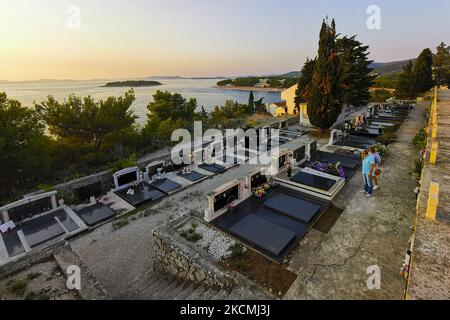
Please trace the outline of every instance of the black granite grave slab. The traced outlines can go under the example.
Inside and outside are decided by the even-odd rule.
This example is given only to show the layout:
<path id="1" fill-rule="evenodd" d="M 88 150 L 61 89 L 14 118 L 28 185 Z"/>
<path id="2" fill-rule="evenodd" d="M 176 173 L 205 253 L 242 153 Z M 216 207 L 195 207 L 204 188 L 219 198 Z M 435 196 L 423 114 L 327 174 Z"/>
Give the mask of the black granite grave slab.
<path id="1" fill-rule="evenodd" d="M 215 164 L 202 164 L 198 166 L 198 167 L 209 172 L 216 174 L 224 171 L 225 169 L 225 167 Z"/>
<path id="2" fill-rule="evenodd" d="M 350 169 L 355 169 L 360 165 L 360 161 L 359 160 L 354 158 L 354 157 L 342 155 L 341 154 L 331 153 L 321 151 L 317 151 L 312 159 L 313 160 L 335 163 L 339 162 L 345 167 L 352 168 Z"/>
<path id="3" fill-rule="evenodd" d="M 84 208 L 78 211 L 76 211 L 76 213 L 88 226 L 92 226 L 100 222 L 113 217 L 114 215 L 115 217 L 115 212 L 108 207 L 107 205 L 101 204 L 95 204 L 95 205 L 87 207 Z"/>
<path id="4" fill-rule="evenodd" d="M 309 225 L 298 220 L 285 215 L 263 206 L 254 212 L 252 213 L 259 217 L 269 221 L 286 229 L 294 232 L 299 239 L 303 238 L 309 229 Z"/>
<path id="5" fill-rule="evenodd" d="M 367 149 L 371 147 L 372 145 L 372 144 L 356 142 L 351 140 L 344 139 L 339 141 L 334 144 L 340 146 L 345 146 L 360 149 Z"/>
<path id="6" fill-rule="evenodd" d="M 284 249 L 294 240 L 296 235 L 292 232 L 253 214 L 249 214 L 249 215 L 231 227 L 230 231 L 239 237 L 265 251 L 275 256 L 279 256 Z"/>
<path id="7" fill-rule="evenodd" d="M 192 182 L 195 182 L 206 177 L 206 176 L 202 174 L 195 171 L 193 171 L 189 174 L 184 174 L 178 173 L 177 175 L 183 178 Z"/>
<path id="8" fill-rule="evenodd" d="M 315 216 L 321 211 L 322 207 L 318 205 L 311 202 L 288 195 L 284 194 L 279 194 L 264 202 L 264 206 L 277 212 L 283 214 L 300 221 L 306 223 L 310 223 Z"/>
<path id="9" fill-rule="evenodd" d="M 51 214 L 53 215 L 53 216 L 58 218 L 59 220 L 64 226 L 67 230 L 67 231 L 71 232 L 76 230 L 80 228 L 78 224 L 71 218 L 65 210 L 61 209 Z"/>
<path id="10" fill-rule="evenodd" d="M 145 182 L 143 182 L 132 188 L 135 192 L 133 195 L 127 194 L 128 188 L 123 189 L 115 192 L 117 195 L 134 206 L 137 206 L 146 202 L 152 201 L 156 201 L 168 195 L 161 191 L 156 188 Z"/>
<path id="11" fill-rule="evenodd" d="M 2 235 L 2 237 L 8 254 L 10 258 L 11 258 L 21 253 L 25 252 L 25 250 L 19 237 L 16 230 L 14 230 Z"/>
<path id="12" fill-rule="evenodd" d="M 311 187 L 325 191 L 329 191 L 336 183 L 336 180 L 330 179 L 316 175 L 304 172 L 301 172 L 296 175 L 290 179 L 291 181 Z"/>
<path id="13" fill-rule="evenodd" d="M 163 192 L 167 194 L 182 187 L 180 184 L 173 181 L 169 179 L 165 178 L 164 179 L 156 180 L 157 181 L 151 183 L 151 187 L 152 186 Z"/>
<path id="14" fill-rule="evenodd" d="M 23 223 L 21 228 L 27 240 L 28 244 L 32 247 L 59 236 L 65 233 L 64 229 L 60 225 L 53 215 L 49 214 L 50 215 L 45 215 Z"/>

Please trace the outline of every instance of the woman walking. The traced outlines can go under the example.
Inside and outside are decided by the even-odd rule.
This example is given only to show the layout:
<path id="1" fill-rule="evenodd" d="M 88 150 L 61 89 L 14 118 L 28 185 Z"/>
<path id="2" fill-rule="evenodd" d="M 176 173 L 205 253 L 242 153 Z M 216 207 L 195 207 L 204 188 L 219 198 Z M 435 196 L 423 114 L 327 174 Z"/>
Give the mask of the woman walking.
<path id="1" fill-rule="evenodd" d="M 373 157 L 375 162 L 375 169 L 373 177 L 373 183 L 374 185 L 373 190 L 377 190 L 379 188 L 378 183 L 379 178 L 381 174 L 381 168 L 380 170 L 381 161 L 382 163 L 381 157 L 374 146 L 371 146 L 369 150 L 369 155 Z"/>
<path id="2" fill-rule="evenodd" d="M 375 161 L 373 156 L 370 156 L 368 151 L 364 150 L 362 154 L 362 171 L 364 182 L 364 190 L 361 192 L 365 192 L 367 195 L 367 197 L 372 197 L 373 193 L 373 184 L 372 179 L 374 174 L 375 168 Z"/>

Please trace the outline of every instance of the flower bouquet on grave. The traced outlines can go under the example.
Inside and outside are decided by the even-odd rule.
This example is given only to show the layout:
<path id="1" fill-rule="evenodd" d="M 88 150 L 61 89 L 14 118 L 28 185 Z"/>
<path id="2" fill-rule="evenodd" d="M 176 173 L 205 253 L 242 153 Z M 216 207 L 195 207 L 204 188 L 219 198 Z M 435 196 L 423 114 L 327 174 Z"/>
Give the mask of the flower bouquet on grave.
<path id="1" fill-rule="evenodd" d="M 340 176 L 340 172 L 336 167 L 334 164 L 325 162 L 315 161 L 311 166 L 312 169 L 329 174 L 336 176 Z"/>
<path id="2" fill-rule="evenodd" d="M 277 187 L 279 184 L 277 181 L 273 180 L 270 182 L 269 183 L 270 187 L 273 188 Z"/>
<path id="3" fill-rule="evenodd" d="M 267 183 L 266 183 L 262 185 L 262 188 L 266 191 L 270 190 L 271 186 Z"/>
<path id="4" fill-rule="evenodd" d="M 263 198 L 266 193 L 266 192 L 267 191 L 262 188 L 257 188 L 254 193 L 255 196 L 259 198 Z"/>
<path id="5" fill-rule="evenodd" d="M 132 181 L 134 182 L 131 182 L 129 186 L 131 187 L 129 188 L 136 188 L 138 185 L 137 181 Z"/>

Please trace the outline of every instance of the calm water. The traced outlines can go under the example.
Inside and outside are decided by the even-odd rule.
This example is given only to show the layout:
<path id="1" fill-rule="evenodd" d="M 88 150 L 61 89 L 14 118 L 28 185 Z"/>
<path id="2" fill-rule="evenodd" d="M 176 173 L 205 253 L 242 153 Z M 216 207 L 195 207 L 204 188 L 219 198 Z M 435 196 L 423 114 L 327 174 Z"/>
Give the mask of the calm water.
<path id="1" fill-rule="evenodd" d="M 210 112 L 215 105 L 223 105 L 227 99 L 235 100 L 241 103 L 248 103 L 249 92 L 241 91 L 222 90 L 213 87 L 218 80 L 202 80 L 172 79 L 170 80 L 161 80 L 163 86 L 151 87 L 135 88 L 136 99 L 132 107 L 138 117 L 140 125 L 146 121 L 147 107 L 148 103 L 153 100 L 153 95 L 158 90 L 181 93 L 185 98 L 197 98 L 199 107 L 204 106 L 206 111 Z M 9 97 L 19 100 L 24 105 L 31 106 L 34 101 L 39 102 L 44 101 L 48 95 L 53 95 L 56 99 L 61 101 L 65 99 L 73 93 L 79 96 L 85 96 L 90 95 L 96 99 L 103 99 L 109 96 L 119 96 L 124 94 L 129 89 L 125 88 L 108 88 L 102 87 L 106 81 L 86 81 L 72 82 L 64 81 L 56 82 L 29 82 L 0 84 L 0 92 L 6 92 Z M 255 99 L 259 99 L 264 96 L 264 102 L 275 102 L 280 101 L 280 93 L 266 92 L 254 92 Z"/>

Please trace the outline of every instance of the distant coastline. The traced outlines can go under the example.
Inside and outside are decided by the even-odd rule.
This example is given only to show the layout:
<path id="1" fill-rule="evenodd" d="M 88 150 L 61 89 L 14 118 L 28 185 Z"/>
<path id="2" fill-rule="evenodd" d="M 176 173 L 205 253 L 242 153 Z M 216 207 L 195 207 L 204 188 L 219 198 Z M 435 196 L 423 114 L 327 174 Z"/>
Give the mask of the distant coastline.
<path id="1" fill-rule="evenodd" d="M 129 80 L 127 81 L 123 81 L 109 82 L 105 85 L 102 87 L 151 87 L 158 86 L 162 85 L 162 83 L 158 81 L 138 80 Z"/>
<path id="2" fill-rule="evenodd" d="M 225 90 L 244 91 L 264 92 L 281 92 L 286 89 L 274 88 L 252 87 L 236 86 L 234 86 L 226 85 L 228 86 L 221 86 L 217 85 L 212 87 L 215 88 Z"/>

